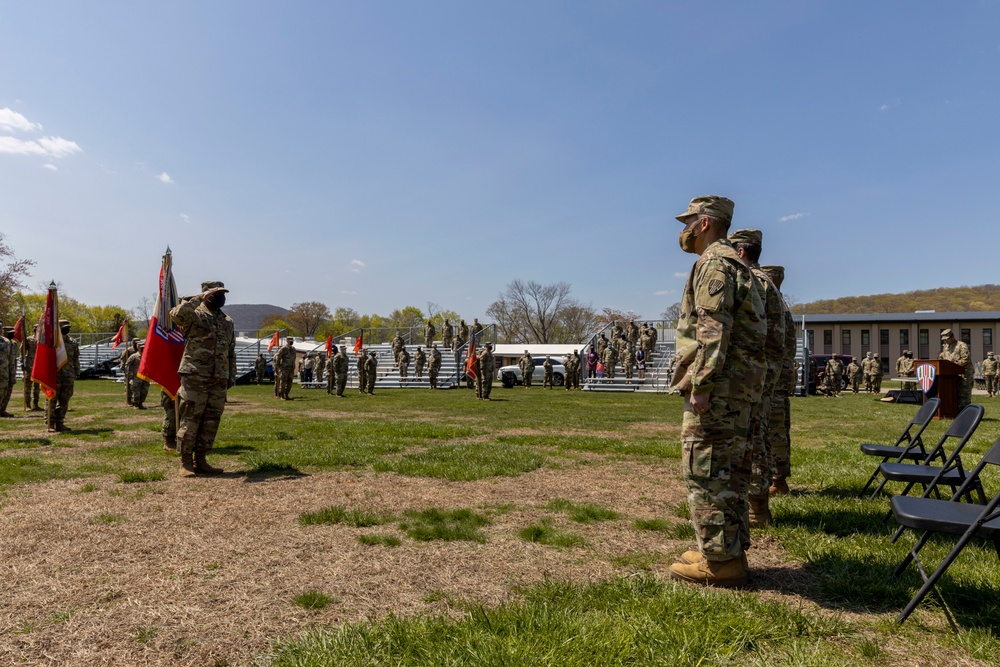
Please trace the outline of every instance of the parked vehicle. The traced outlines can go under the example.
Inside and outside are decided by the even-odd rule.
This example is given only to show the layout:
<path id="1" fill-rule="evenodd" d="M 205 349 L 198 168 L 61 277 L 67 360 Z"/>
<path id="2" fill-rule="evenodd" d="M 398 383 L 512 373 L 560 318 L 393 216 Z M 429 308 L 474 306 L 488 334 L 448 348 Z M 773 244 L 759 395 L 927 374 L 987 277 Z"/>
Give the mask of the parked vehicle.
<path id="1" fill-rule="evenodd" d="M 505 388 L 510 388 L 516 385 L 523 385 L 523 378 L 521 369 L 518 365 L 502 366 L 497 372 L 497 378 Z M 564 382 L 566 370 L 562 362 L 551 359 L 553 371 L 553 384 L 556 386 L 562 386 Z M 544 379 L 544 369 L 542 365 L 544 362 L 544 357 L 540 358 L 534 358 L 535 368 L 532 374 L 532 384 L 541 385 Z"/>
<path id="2" fill-rule="evenodd" d="M 846 369 L 853 359 L 852 355 L 812 354 L 811 358 L 815 363 L 814 371 L 811 375 L 810 380 L 809 393 L 813 394 L 817 393 L 818 378 L 825 374 L 827 362 L 834 356 L 841 361 L 844 367 L 844 372 L 842 378 L 842 385 L 841 390 L 846 390 L 849 383 Z"/>

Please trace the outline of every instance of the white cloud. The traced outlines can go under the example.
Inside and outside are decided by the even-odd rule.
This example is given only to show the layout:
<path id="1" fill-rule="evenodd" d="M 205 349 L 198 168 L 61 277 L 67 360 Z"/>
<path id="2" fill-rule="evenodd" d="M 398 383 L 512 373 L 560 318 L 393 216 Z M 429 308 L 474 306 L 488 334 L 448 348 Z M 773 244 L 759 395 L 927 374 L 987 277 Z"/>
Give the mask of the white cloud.
<path id="1" fill-rule="evenodd" d="M 796 213 L 779 217 L 778 220 L 780 222 L 786 222 L 801 219 L 809 214 L 800 212 Z"/>
<path id="2" fill-rule="evenodd" d="M 191 220 L 189 215 L 185 213 L 180 213 L 180 217 L 183 222 L 187 224 L 190 224 Z"/>
<path id="3" fill-rule="evenodd" d="M 36 140 L 23 140 L 8 136 L 0 136 L 0 153 L 20 155 L 38 155 L 59 158 L 67 156 L 82 150 L 75 142 L 58 137 L 46 137 Z"/>
<path id="4" fill-rule="evenodd" d="M 667 289 L 669 290 L 661 290 L 654 292 L 654 295 L 658 296 L 662 296 L 676 293 L 676 290 L 671 290 Z"/>
<path id="5" fill-rule="evenodd" d="M 20 131 L 24 132 L 37 131 L 42 131 L 42 125 L 29 121 L 25 116 L 6 107 L 0 110 L 0 129 L 7 131 Z"/>
<path id="6" fill-rule="evenodd" d="M 357 295 L 358 293 L 357 291 L 349 290 L 341 290 L 340 293 L 346 295 Z"/>
<path id="7" fill-rule="evenodd" d="M 52 171 L 58 171 L 58 169 L 55 165 L 51 164 L 47 164 L 43 165 L 43 168 Z"/>
<path id="8" fill-rule="evenodd" d="M 162 172 L 157 178 L 161 182 L 165 184 L 173 184 L 174 181 L 172 179 L 166 172 Z"/>
<path id="9" fill-rule="evenodd" d="M 688 277 L 689 273 L 685 272 L 676 272 L 672 275 L 676 278 L 682 278 L 686 279 Z"/>
<path id="10" fill-rule="evenodd" d="M 349 264 L 348 268 L 351 272 L 358 273 L 366 266 L 364 262 L 360 260 L 356 259 L 352 259 Z"/>

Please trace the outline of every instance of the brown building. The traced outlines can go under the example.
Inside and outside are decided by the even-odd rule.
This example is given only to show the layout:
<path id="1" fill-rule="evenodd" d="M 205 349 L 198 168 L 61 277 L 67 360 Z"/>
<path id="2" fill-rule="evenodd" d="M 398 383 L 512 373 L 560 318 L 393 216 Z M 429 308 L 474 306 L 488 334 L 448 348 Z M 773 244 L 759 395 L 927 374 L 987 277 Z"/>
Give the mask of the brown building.
<path id="1" fill-rule="evenodd" d="M 794 315 L 800 340 L 804 329 L 806 336 L 805 344 L 813 354 L 841 354 L 861 357 L 870 352 L 880 355 L 884 372 L 894 374 L 896 360 L 903 350 L 909 349 L 916 359 L 937 358 L 941 349 L 940 332 L 950 328 L 957 338 L 968 344 L 977 367 L 988 351 L 994 351 L 994 336 L 1000 329 L 1000 311 L 966 312 L 948 312 L 918 311 L 909 313 Z"/>

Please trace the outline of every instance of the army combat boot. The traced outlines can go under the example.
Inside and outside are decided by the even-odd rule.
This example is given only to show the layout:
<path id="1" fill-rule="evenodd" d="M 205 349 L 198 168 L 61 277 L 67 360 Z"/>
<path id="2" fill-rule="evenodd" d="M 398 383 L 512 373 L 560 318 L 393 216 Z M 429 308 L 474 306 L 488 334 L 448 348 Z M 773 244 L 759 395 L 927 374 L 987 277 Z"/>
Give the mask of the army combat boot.
<path id="1" fill-rule="evenodd" d="M 769 507 L 769 494 L 764 494 L 760 496 L 751 496 L 748 498 L 749 504 L 749 525 L 753 528 L 760 528 L 769 525 L 772 521 L 772 516 Z"/>
<path id="2" fill-rule="evenodd" d="M 199 451 L 194 453 L 194 458 L 195 468 L 198 473 L 213 475 L 219 475 L 223 473 L 223 469 L 214 467 L 208 464 L 205 458 L 206 455 L 204 451 Z"/>
<path id="3" fill-rule="evenodd" d="M 703 559 L 703 555 L 698 550 L 691 550 L 683 553 L 680 557 L 680 562 L 686 564 L 697 564 Z M 740 556 L 744 569 L 749 570 L 748 562 L 745 550 Z"/>
<path id="4" fill-rule="evenodd" d="M 671 578 L 697 584 L 721 587 L 741 587 L 747 584 L 748 576 L 747 569 L 744 565 L 742 558 L 737 557 L 722 561 L 711 561 L 704 559 L 697 563 L 676 563 L 670 566 L 669 574 Z"/>
<path id="5" fill-rule="evenodd" d="M 789 494 L 790 490 L 784 477 L 775 477 L 767 493 L 771 496 Z"/>
<path id="6" fill-rule="evenodd" d="M 165 437 L 164 450 L 170 452 L 176 452 L 177 446 L 176 437 Z"/>
<path id="7" fill-rule="evenodd" d="M 197 475 L 197 471 L 195 467 L 193 452 L 181 452 L 181 467 L 179 473 L 181 477 L 193 477 Z"/>

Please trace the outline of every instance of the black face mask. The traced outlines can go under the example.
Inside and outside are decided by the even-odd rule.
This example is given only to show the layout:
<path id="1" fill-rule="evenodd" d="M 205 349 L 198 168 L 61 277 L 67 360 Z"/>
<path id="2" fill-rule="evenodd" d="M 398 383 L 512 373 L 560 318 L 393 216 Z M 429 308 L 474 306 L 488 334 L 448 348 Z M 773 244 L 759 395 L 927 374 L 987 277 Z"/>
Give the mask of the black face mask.
<path id="1" fill-rule="evenodd" d="M 206 301 L 207 305 L 211 308 L 215 309 L 219 309 L 225 305 L 226 301 L 226 296 L 224 292 L 217 292 L 209 297 Z"/>

